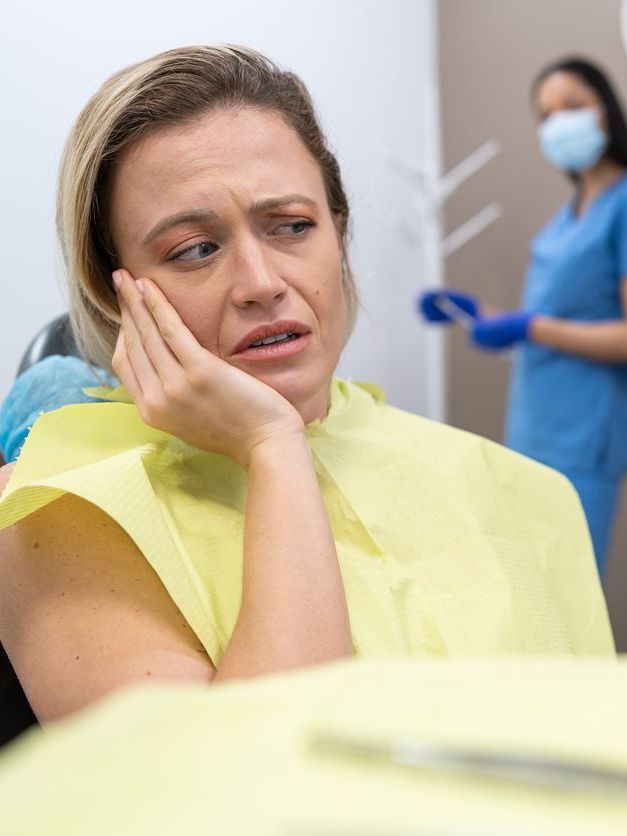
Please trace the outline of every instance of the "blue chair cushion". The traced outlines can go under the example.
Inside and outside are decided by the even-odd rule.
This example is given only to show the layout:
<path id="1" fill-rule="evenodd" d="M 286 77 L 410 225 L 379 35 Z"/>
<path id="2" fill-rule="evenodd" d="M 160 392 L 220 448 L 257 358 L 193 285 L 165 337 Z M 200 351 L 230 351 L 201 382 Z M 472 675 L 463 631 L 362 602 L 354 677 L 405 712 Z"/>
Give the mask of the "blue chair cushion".
<path id="1" fill-rule="evenodd" d="M 72 356 L 51 355 L 31 366 L 17 378 L 0 408 L 0 448 L 6 461 L 10 462 L 16 459 L 32 425 L 40 414 L 54 410 L 68 404 L 99 402 L 100 399 L 89 396 L 82 392 L 84 388 L 106 385 L 117 386 L 118 382 L 116 378 L 102 370 L 94 370 L 79 358 Z"/>

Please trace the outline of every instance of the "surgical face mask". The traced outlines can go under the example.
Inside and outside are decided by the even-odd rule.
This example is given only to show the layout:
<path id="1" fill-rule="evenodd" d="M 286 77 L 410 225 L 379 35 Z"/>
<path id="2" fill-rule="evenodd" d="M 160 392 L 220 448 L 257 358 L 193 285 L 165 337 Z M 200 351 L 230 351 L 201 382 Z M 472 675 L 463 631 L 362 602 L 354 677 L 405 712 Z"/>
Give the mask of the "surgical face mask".
<path id="1" fill-rule="evenodd" d="M 581 109 L 557 111 L 542 122 L 538 129 L 538 136 L 541 150 L 548 161 L 557 167 L 566 171 L 579 172 L 594 165 L 599 161 L 609 142 L 608 136 L 599 126 L 597 109 L 593 108 L 581 108 Z"/>

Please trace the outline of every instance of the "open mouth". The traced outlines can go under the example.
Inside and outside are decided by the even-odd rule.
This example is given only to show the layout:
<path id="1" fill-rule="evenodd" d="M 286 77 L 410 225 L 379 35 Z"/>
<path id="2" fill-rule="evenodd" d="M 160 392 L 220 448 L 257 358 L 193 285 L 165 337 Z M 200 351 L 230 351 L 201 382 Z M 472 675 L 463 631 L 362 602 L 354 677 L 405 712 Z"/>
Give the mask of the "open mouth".
<path id="1" fill-rule="evenodd" d="M 312 335 L 310 330 L 303 322 L 284 320 L 259 326 L 248 333 L 240 342 L 231 356 L 242 360 L 261 361 L 278 360 L 291 357 L 305 349 L 311 340 Z"/>
<path id="2" fill-rule="evenodd" d="M 297 339 L 301 335 L 294 332 L 287 332 L 256 341 L 250 344 L 249 348 L 275 344 L 281 342 L 289 341 Z"/>

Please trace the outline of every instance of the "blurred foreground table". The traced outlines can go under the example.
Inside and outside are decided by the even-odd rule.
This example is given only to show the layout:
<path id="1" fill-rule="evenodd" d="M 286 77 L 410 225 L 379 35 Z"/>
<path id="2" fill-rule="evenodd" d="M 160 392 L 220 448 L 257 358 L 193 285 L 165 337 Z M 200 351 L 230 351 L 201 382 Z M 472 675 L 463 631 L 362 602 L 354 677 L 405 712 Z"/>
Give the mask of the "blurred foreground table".
<path id="1" fill-rule="evenodd" d="M 610 789 L 537 784 L 453 770 L 399 765 L 385 755 L 386 746 L 402 737 L 447 748 L 442 751 L 483 752 L 555 760 L 584 769 L 627 774 L 627 661 L 521 660 L 473 661 L 351 661 L 262 679 L 215 686 L 145 686 L 118 693 L 71 719 L 28 733 L 0 757 L 0 832 L 12 836 L 87 836 L 175 836 L 256 836 L 398 836 L 483 835 L 627 834 L 627 787 Z M 354 749 L 333 745 L 333 740 L 357 744 Z"/>

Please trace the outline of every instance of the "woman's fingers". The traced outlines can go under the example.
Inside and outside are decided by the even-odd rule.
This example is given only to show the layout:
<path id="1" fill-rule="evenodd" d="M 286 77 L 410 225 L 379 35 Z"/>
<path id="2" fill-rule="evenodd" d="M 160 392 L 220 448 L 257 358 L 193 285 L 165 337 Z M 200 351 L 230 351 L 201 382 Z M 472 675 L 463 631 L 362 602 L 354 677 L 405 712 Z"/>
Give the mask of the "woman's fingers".
<path id="1" fill-rule="evenodd" d="M 208 362 L 207 355 L 211 356 L 206 350 L 202 348 L 195 337 L 183 322 L 178 313 L 158 287 L 151 281 L 147 279 L 141 279 L 144 300 L 158 328 L 162 338 L 178 361 L 186 370 L 198 365 L 200 357 L 204 363 Z"/>
<path id="2" fill-rule="evenodd" d="M 124 341 L 125 352 L 139 389 L 142 395 L 161 389 L 159 378 L 145 350 L 138 328 L 125 300 L 120 297 L 119 302 L 121 318 L 121 330 Z"/>
<path id="3" fill-rule="evenodd" d="M 141 396 L 141 389 L 130 363 L 125 343 L 123 329 L 120 328 L 112 361 L 113 368 L 121 382 L 132 397 L 134 402 L 138 403 Z"/>
<path id="4" fill-rule="evenodd" d="M 139 382 L 154 386 L 157 379 L 165 382 L 180 371 L 180 366 L 161 333 L 138 288 L 138 284 L 127 271 L 120 270 L 116 272 L 120 280 L 117 290 L 129 358 L 134 365 Z"/>

